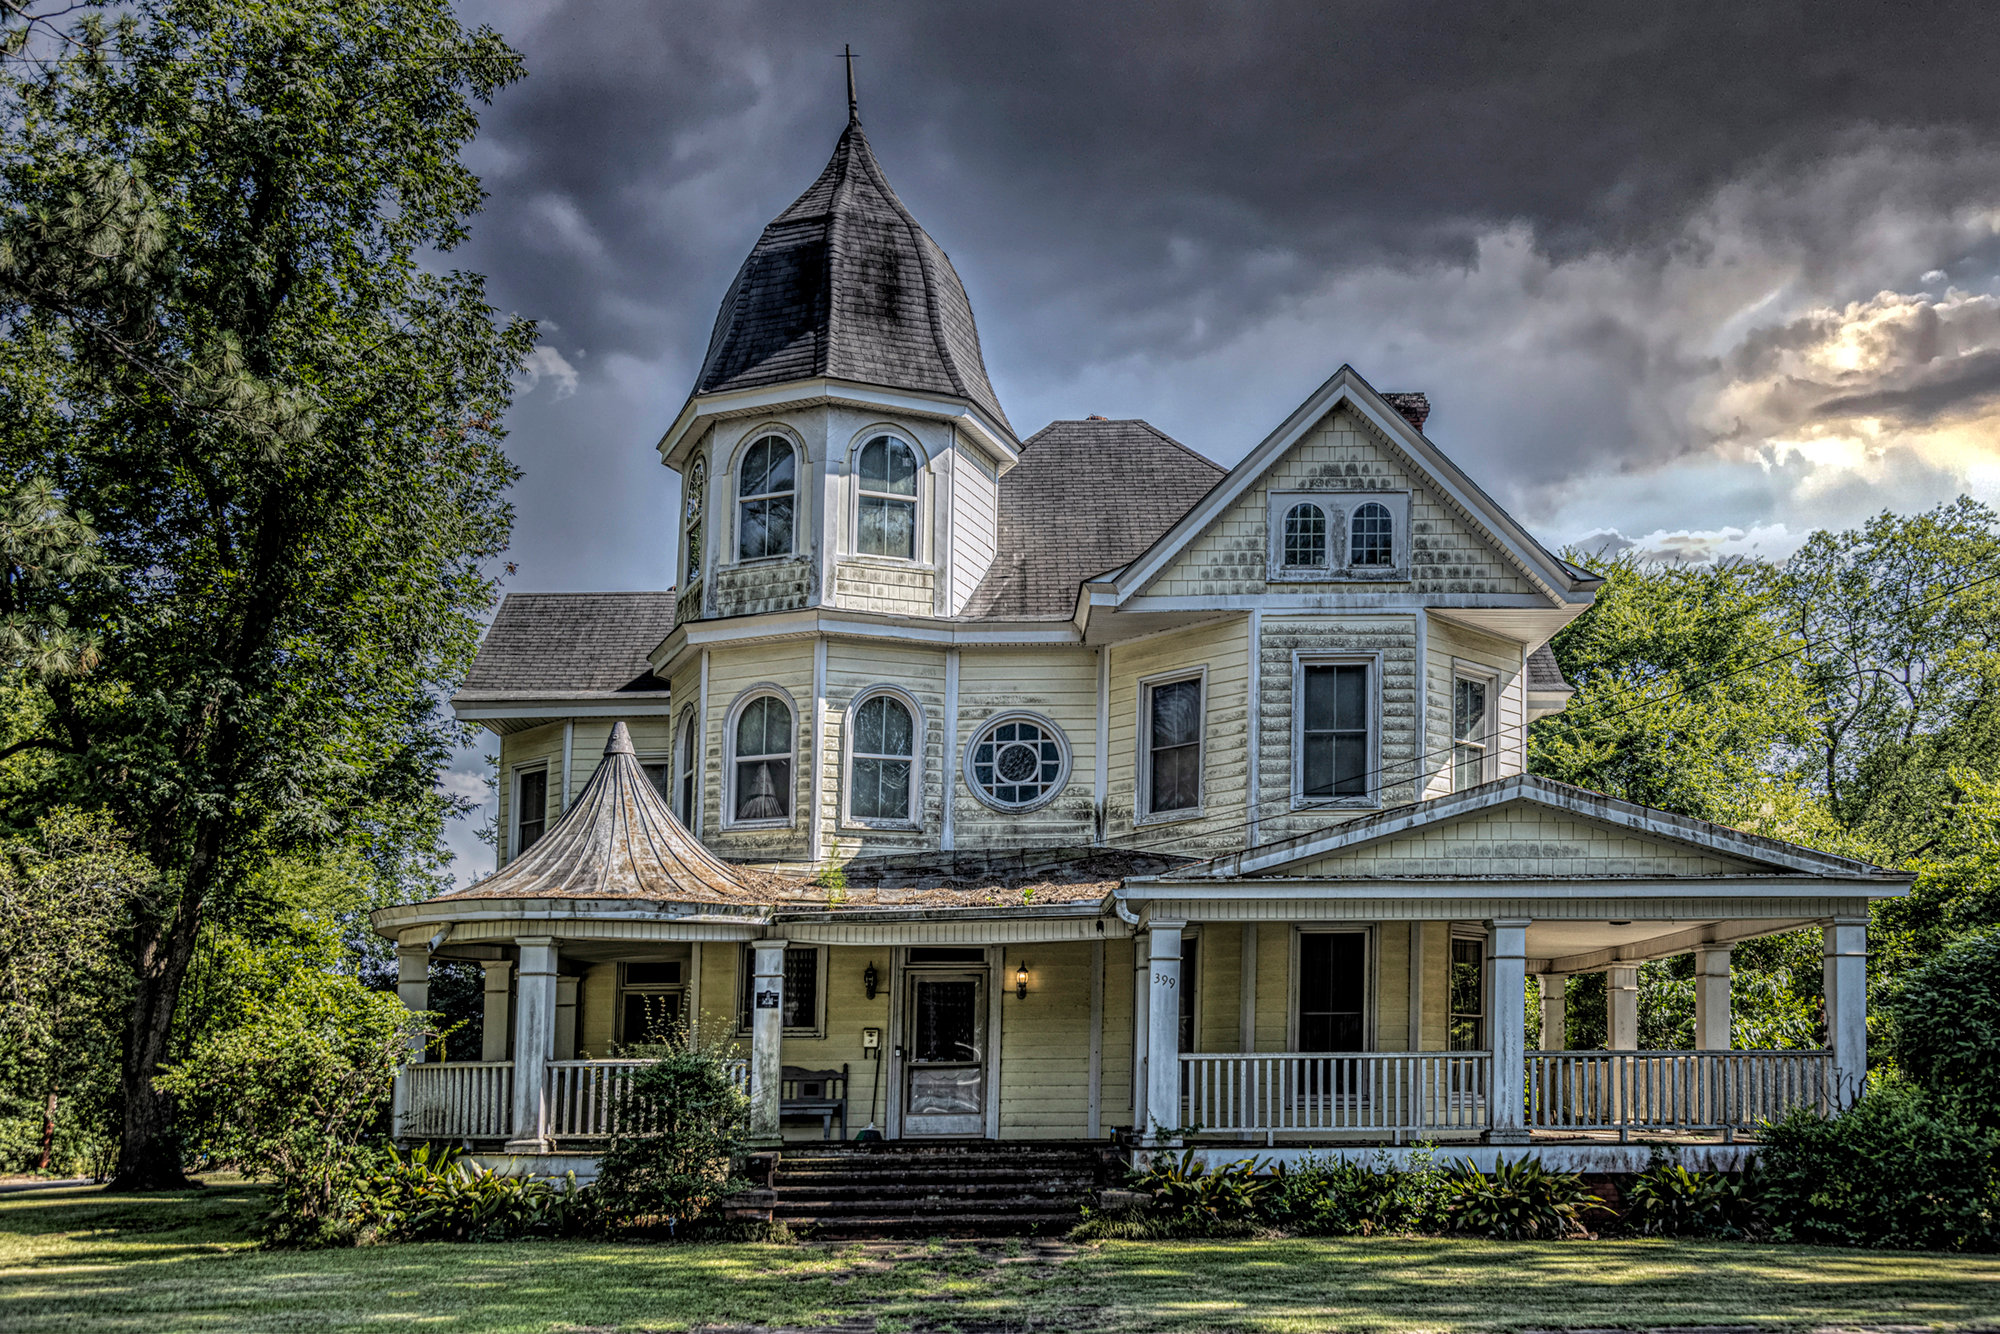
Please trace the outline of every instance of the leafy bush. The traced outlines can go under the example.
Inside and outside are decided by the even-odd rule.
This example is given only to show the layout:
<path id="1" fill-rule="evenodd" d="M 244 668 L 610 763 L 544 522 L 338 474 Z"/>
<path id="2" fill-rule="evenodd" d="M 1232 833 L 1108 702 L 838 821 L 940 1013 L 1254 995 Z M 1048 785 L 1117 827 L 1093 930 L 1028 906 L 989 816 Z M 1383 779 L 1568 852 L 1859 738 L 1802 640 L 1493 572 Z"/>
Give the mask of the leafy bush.
<path id="1" fill-rule="evenodd" d="M 1753 1171 L 1738 1175 L 1690 1171 L 1657 1148 L 1646 1170 L 1640 1174 L 1626 1193 L 1626 1225 L 1646 1235 L 1712 1237 L 1753 1235 L 1762 1230 L 1763 1216 L 1762 1182 Z"/>
<path id="2" fill-rule="evenodd" d="M 1443 1231 L 1448 1223 L 1449 1177 L 1436 1163 L 1429 1149 L 1418 1149 L 1407 1168 L 1393 1167 L 1384 1155 L 1372 1164 L 1309 1158 L 1294 1169 L 1279 1168 L 1266 1213 L 1274 1224 L 1303 1233 L 1334 1236 Z"/>
<path id="3" fill-rule="evenodd" d="M 1951 1103 L 1936 1103 L 1910 1084 L 1879 1079 L 1855 1105 L 1829 1120 L 1802 1109 L 1770 1129 L 1759 1160 L 1774 1239 L 1819 1244 L 1946 1250 L 1992 1250 L 2000 1246 L 2000 1133 L 1962 1120 Z"/>
<path id="4" fill-rule="evenodd" d="M 387 1150 L 375 1170 L 355 1183 L 351 1192 L 350 1232 L 358 1239 L 382 1241 L 500 1241 L 526 1237 L 574 1235 L 587 1229 L 592 1220 L 594 1202 L 589 1188 L 578 1186 L 571 1172 L 559 1182 L 549 1178 L 504 1177 L 464 1161 L 458 1148 L 424 1145 L 403 1156 Z"/>
<path id="5" fill-rule="evenodd" d="M 1261 1218 L 1261 1203 L 1273 1185 L 1271 1178 L 1259 1175 L 1261 1163 L 1250 1157 L 1214 1169 L 1198 1159 L 1196 1150 L 1187 1149 L 1178 1158 L 1163 1157 L 1135 1180 L 1133 1188 L 1153 1194 L 1152 1212 L 1174 1236 L 1218 1235 L 1229 1230 L 1246 1230 Z"/>
<path id="6" fill-rule="evenodd" d="M 1547 1171 L 1537 1159 L 1525 1157 L 1516 1161 L 1499 1160 L 1492 1175 L 1482 1174 L 1468 1163 L 1451 1179 L 1449 1210 L 1454 1229 L 1500 1239 L 1553 1238 L 1582 1233 L 1581 1214 L 1590 1209 L 1602 1207 L 1603 1201 L 1584 1186 L 1579 1174 Z"/>
<path id="7" fill-rule="evenodd" d="M 731 1174 L 732 1163 L 742 1149 L 747 1100 L 737 1089 L 728 1066 L 729 1050 L 725 1044 L 690 1042 L 648 1050 L 654 1062 L 636 1072 L 615 1113 L 618 1130 L 601 1160 L 593 1194 L 608 1226 L 642 1228 L 664 1227 L 674 1234 L 703 1219 L 722 1197 L 741 1187 Z"/>
<path id="8" fill-rule="evenodd" d="M 1911 970 L 1887 1006 L 1889 1051 L 1900 1069 L 1935 1099 L 1952 1107 L 1964 1120 L 1990 1128 L 2000 1127 L 2000 931 L 1988 931 L 1963 938 L 1929 961 Z"/>

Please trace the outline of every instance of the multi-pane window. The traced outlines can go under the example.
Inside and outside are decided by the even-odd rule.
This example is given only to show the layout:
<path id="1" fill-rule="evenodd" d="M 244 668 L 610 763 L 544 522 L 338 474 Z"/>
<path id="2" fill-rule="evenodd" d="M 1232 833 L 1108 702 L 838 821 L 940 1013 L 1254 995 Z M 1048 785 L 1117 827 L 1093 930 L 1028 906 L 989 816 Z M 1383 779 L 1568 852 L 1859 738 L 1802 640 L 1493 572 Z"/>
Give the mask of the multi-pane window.
<path id="1" fill-rule="evenodd" d="M 1366 938 L 1362 933 L 1309 931 L 1299 934 L 1297 1013 L 1298 1050 L 1309 1052 L 1357 1052 L 1365 1048 Z"/>
<path id="2" fill-rule="evenodd" d="M 818 1001 L 820 949 L 814 946 L 793 946 L 785 948 L 783 962 L 782 1027 L 788 1030 L 812 1030 L 818 1028 Z M 739 1024 L 748 1030 L 753 1020 L 752 993 L 755 983 L 755 951 L 747 944 L 742 951 L 739 967 Z"/>
<path id="3" fill-rule="evenodd" d="M 868 697 L 854 712 L 850 756 L 849 813 L 855 820 L 910 821 L 916 733 L 913 713 L 902 701 L 886 693 Z"/>
<path id="4" fill-rule="evenodd" d="M 1465 790 L 1485 781 L 1489 739 L 1489 682 L 1479 678 L 1457 677 L 1454 683 L 1453 718 L 1453 790 Z"/>
<path id="5" fill-rule="evenodd" d="M 542 837 L 546 829 L 547 812 L 548 774 L 545 767 L 518 771 L 515 784 L 515 827 L 514 856 L 525 853 Z"/>
<path id="6" fill-rule="evenodd" d="M 967 769 L 974 791 L 989 804 L 1007 811 L 1025 811 L 1053 799 L 1065 781 L 1068 758 L 1062 739 L 1055 729 L 1038 719 L 1014 715 L 996 719 L 984 728 L 969 748 Z"/>
<path id="7" fill-rule="evenodd" d="M 1371 715 L 1369 696 L 1369 667 L 1365 664 L 1308 664 L 1302 669 L 1300 724 L 1300 793 L 1305 799 L 1324 800 L 1368 797 L 1370 789 Z"/>
<path id="8" fill-rule="evenodd" d="M 859 453 L 858 482 L 857 550 L 862 554 L 910 559 L 916 556 L 917 465 L 915 453 L 907 443 L 890 436 L 879 436 L 867 442 Z"/>
<path id="9" fill-rule="evenodd" d="M 622 1043 L 658 1045 L 678 1040 L 684 1035 L 685 993 L 682 964 L 677 961 L 660 962 L 634 962 L 621 965 L 618 1035 Z"/>
<path id="10" fill-rule="evenodd" d="M 702 518 L 705 487 L 705 461 L 697 459 L 690 468 L 685 485 L 685 554 L 683 564 L 683 587 L 690 585 L 702 576 Z"/>
<path id="11" fill-rule="evenodd" d="M 1186 680 L 1153 684 L 1147 688 L 1147 814 L 1198 809 L 1201 799 L 1202 683 L 1199 677 Z"/>
<path id="12" fill-rule="evenodd" d="M 1452 939 L 1450 962 L 1448 1036 L 1450 1050 L 1459 1051 L 1485 1050 L 1485 946 L 1482 940 L 1461 937 Z"/>
<path id="13" fill-rule="evenodd" d="M 1287 567 L 1320 568 L 1326 566 L 1328 550 L 1328 522 L 1325 510 L 1317 504 L 1302 502 L 1289 509 L 1284 518 L 1283 545 L 1283 562 Z"/>
<path id="14" fill-rule="evenodd" d="M 740 822 L 786 820 L 791 813 L 794 740 L 791 709 L 775 695 L 762 695 L 748 702 L 736 721 L 734 740 L 733 819 Z"/>
<path id="15" fill-rule="evenodd" d="M 796 483 L 795 455 L 791 444 L 780 436 L 766 436 L 753 443 L 743 456 L 738 482 L 738 559 L 748 560 L 790 554 L 793 549 L 794 507 Z"/>
<path id="16" fill-rule="evenodd" d="M 1388 508 L 1380 503 L 1370 502 L 1359 506 L 1353 511 L 1350 533 L 1350 564 L 1359 567 L 1389 566 L 1393 564 L 1393 520 Z"/>

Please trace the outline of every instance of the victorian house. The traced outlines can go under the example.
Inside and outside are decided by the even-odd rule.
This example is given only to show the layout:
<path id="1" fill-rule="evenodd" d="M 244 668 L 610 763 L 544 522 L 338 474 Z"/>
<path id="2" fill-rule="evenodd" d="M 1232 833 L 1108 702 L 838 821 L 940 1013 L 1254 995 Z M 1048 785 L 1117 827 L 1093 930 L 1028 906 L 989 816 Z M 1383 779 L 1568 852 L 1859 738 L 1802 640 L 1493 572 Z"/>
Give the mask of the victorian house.
<path id="1" fill-rule="evenodd" d="M 1768 1116 L 1854 1097 L 1863 1074 L 1865 926 L 1870 899 L 1902 893 L 1907 880 L 1874 867 L 1560 785 L 1525 772 L 1526 728 L 1571 695 L 1546 643 L 1590 604 L 1599 580 L 1548 551 L 1427 434 L 1425 395 L 1381 392 L 1344 365 L 1226 469 L 1140 420 L 1065 419 L 1019 435 L 986 373 L 971 303 L 947 256 L 898 200 L 855 120 L 818 178 L 765 229 L 727 288 L 696 383 L 656 446 L 685 496 L 659 532 L 679 545 L 680 586 L 667 592 L 510 595 L 453 706 L 498 738 L 500 866 L 470 887 L 374 915 L 399 950 L 405 1000 L 423 1007 L 432 959 L 477 960 L 487 975 L 483 1060 L 413 1064 L 398 1093 L 401 1134 L 462 1139 L 494 1153 L 589 1154 L 637 1043 L 686 1025 L 737 1044 L 756 1137 L 771 1143 L 854 1137 L 1193 1143 L 1228 1157 L 1444 1141 L 1475 1157 L 1526 1143 L 1570 1166 L 1629 1166 L 1634 1135 L 1678 1137 L 1719 1163 Z M 1731 1051 L 1729 956 L 1735 941 L 1807 927 L 1824 933 L 1826 1046 L 1813 1051 Z M 1637 965 L 1686 952 L 1697 956 L 1697 1051 L 1636 1051 Z M 1561 1051 L 1566 979 L 1608 973 L 1609 1022 L 1600 1051 Z M 1540 1045 L 1529 1048 L 1529 977 L 1538 977 Z"/>

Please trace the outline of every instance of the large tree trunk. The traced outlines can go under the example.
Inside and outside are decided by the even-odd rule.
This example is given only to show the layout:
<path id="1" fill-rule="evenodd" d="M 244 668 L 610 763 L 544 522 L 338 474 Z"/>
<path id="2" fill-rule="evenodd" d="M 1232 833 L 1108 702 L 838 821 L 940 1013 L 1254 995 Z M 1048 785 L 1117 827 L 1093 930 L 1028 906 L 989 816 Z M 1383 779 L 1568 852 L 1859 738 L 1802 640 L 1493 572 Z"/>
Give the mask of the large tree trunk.
<path id="1" fill-rule="evenodd" d="M 111 1190 L 183 1189 L 190 1184 L 183 1170 L 179 1141 L 173 1130 L 171 1101 L 153 1086 L 154 1077 L 166 1061 L 179 994 L 194 954 L 198 930 L 199 889 L 192 874 L 178 911 L 165 931 L 154 930 L 138 941 L 133 1002 L 128 1017 L 121 1075 L 123 1114 L 119 1159 Z"/>

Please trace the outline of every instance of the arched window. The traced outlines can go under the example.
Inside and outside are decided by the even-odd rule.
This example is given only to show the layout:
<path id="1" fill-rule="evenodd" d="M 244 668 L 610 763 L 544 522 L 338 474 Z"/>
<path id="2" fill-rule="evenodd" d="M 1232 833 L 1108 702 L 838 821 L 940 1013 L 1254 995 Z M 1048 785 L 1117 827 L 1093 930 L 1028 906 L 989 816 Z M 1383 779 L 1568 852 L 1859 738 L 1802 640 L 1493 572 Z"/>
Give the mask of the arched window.
<path id="1" fill-rule="evenodd" d="M 792 804 L 792 768 L 795 746 L 792 712 L 783 699 L 767 693 L 753 698 L 740 712 L 734 725 L 731 806 L 735 822 L 781 821 L 790 819 Z"/>
<path id="2" fill-rule="evenodd" d="M 849 766 L 849 816 L 856 821 L 912 822 L 916 744 L 915 714 L 903 701 L 888 693 L 878 693 L 865 698 L 852 714 Z"/>
<path id="3" fill-rule="evenodd" d="M 1284 517 L 1283 562 L 1287 567 L 1323 568 L 1327 563 L 1328 527 L 1325 511 L 1315 503 L 1303 502 L 1291 507 Z"/>
<path id="4" fill-rule="evenodd" d="M 705 461 L 696 459 L 688 472 L 684 489 L 684 512 L 685 548 L 682 587 L 686 588 L 699 579 L 702 573 L 702 519 L 706 479 Z"/>
<path id="5" fill-rule="evenodd" d="M 696 804 L 698 744 L 698 726 L 694 711 L 686 710 L 681 717 L 679 743 L 677 748 L 673 800 L 673 812 L 685 828 L 693 829 Z"/>
<path id="6" fill-rule="evenodd" d="M 1393 564 L 1393 521 L 1389 510 L 1382 504 L 1371 502 L 1356 507 L 1351 522 L 1350 549 L 1350 564 L 1354 566 L 1388 566 Z"/>
<path id="7" fill-rule="evenodd" d="M 796 477 L 794 450 L 785 438 L 773 435 L 756 440 L 743 455 L 737 488 L 739 505 L 738 554 L 740 560 L 792 554 L 793 544 Z"/>
<path id="8" fill-rule="evenodd" d="M 869 439 L 860 452 L 857 471 L 858 491 L 857 550 L 862 554 L 910 559 L 916 558 L 917 464 L 915 452 L 902 440 L 886 435 Z"/>

